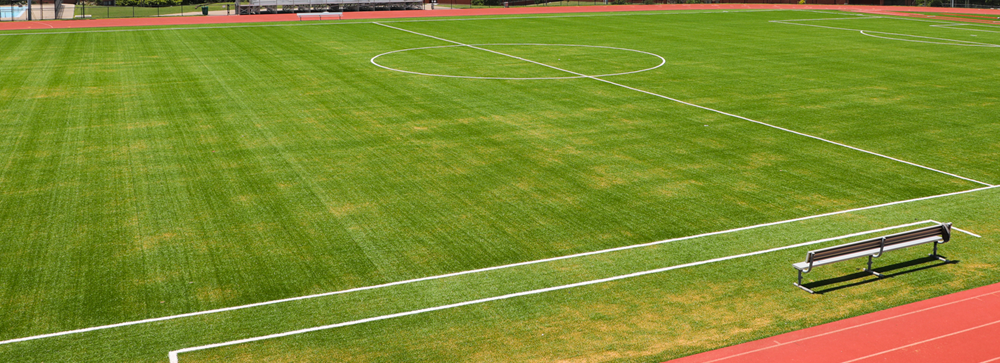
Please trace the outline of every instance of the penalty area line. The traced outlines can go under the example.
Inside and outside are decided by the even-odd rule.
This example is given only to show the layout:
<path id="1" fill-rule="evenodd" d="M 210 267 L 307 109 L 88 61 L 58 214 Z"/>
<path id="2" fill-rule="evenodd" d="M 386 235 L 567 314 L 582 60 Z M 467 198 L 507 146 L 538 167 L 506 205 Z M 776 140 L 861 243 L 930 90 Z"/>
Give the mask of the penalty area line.
<path id="1" fill-rule="evenodd" d="M 817 240 L 741 254 L 705 260 L 627 274 L 569 284 L 508 294 L 414 310 L 338 323 L 261 336 L 180 349 L 168 352 L 169 362 L 174 363 L 179 363 L 179 354 L 243 344 L 331 329 L 408 316 L 484 303 L 586 286 L 621 280 L 674 270 L 753 256 L 802 247 L 894 229 L 925 224 L 940 224 L 930 220 L 921 221 L 903 224 Z"/>

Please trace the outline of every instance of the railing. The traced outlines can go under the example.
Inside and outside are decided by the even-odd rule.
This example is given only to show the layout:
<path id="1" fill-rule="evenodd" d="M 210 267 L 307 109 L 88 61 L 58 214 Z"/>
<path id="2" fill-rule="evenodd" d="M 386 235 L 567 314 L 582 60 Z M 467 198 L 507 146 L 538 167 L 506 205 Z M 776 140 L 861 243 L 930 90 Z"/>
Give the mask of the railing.
<path id="1" fill-rule="evenodd" d="M 203 16 L 203 8 L 208 7 L 209 15 L 236 15 L 235 9 L 232 3 L 197 4 L 155 7 L 141 6 L 118 6 L 86 5 L 81 3 L 76 5 L 74 13 L 74 18 L 86 18 L 90 19 L 111 18 L 159 17 L 194 16 Z"/>

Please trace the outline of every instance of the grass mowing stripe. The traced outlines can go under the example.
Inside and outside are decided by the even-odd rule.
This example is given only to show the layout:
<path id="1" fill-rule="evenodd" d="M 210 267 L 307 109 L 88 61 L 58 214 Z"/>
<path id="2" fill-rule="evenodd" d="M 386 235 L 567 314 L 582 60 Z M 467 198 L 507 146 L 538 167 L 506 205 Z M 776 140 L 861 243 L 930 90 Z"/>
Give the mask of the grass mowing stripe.
<path id="1" fill-rule="evenodd" d="M 927 170 L 987 186 L 993 186 L 990 184 L 955 174 L 907 161 L 852 146 L 815 136 L 807 134 L 733 114 L 662 95 L 628 86 L 618 83 L 568 70 L 496 51 L 459 42 L 382 24 L 376 22 L 375 24 L 410 33 L 430 38 L 489 52 L 540 65 L 586 78 L 591 79 L 675 102 L 731 117 L 740 119 L 787 132 L 865 153 Z"/>
<path id="2" fill-rule="evenodd" d="M 936 222 L 929 220 L 916 222 L 887 227 L 845 235 L 764 250 L 689 263 L 605 278 L 558 286 L 515 293 L 410 311 L 309 328 L 298 330 L 207 345 L 182 349 L 168 352 L 168 356 L 171 363 L 178 363 L 179 359 L 178 354 L 254 342 L 324 330 L 402 317 L 472 305 L 561 290 L 615 281 L 669 271 L 684 268 L 764 254 L 779 251 L 807 246 L 884 231 Z"/>
<path id="3" fill-rule="evenodd" d="M 663 244 L 760 228 L 861 211 L 952 196 L 993 189 L 1000 186 L 994 186 L 976 189 L 883 204 L 799 218 L 788 220 L 757 225 L 666 240 L 571 255 L 486 268 L 381 284 L 319 294 L 269 301 L 218 309 L 140 320 L 73 330 L 12 339 L 0 341 L 1 345 L 88 332 L 115 328 L 211 314 L 316 298 L 421 282 L 496 270 L 595 255 Z"/>

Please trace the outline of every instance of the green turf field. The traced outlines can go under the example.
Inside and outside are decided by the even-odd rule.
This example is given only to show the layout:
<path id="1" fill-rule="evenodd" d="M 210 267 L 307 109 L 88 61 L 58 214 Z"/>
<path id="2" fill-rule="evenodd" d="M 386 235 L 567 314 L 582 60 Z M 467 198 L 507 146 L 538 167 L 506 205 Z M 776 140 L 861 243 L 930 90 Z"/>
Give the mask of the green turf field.
<path id="1" fill-rule="evenodd" d="M 1000 281 L 1000 187 L 1000 122 L 1000 32 L 960 25 L 832 12 L 733 11 L 719 12 L 630 13 L 223 26 L 145 30 L 127 29 L 0 33 L 0 281 L 0 362 L 165 362 L 173 350 L 181 362 L 266 361 L 661 361 Z M 858 273 L 864 261 L 825 266 L 806 276 L 825 294 L 809 295 L 790 285 L 807 250 L 849 241 L 838 240 L 651 273 L 645 272 L 879 229 L 883 234 L 929 223 L 950 222 L 983 238 L 958 233 L 940 252 L 959 263 L 932 263 L 923 247 L 889 253 L 876 263 L 890 278 L 880 280 Z M 47 337 L 39 335 L 381 285 L 332 295 Z M 326 326 L 330 329 L 203 349 L 183 349 Z M 578 254 L 722 231 L 729 232 L 589 255 Z M 447 276 L 440 275 L 559 257 L 572 257 Z"/>

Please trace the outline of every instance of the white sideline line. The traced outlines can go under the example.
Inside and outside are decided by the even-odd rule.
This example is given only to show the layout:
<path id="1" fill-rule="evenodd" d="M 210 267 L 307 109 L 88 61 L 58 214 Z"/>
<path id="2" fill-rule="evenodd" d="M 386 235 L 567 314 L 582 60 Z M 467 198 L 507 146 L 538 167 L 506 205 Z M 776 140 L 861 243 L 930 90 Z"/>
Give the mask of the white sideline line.
<path id="1" fill-rule="evenodd" d="M 943 38 L 938 38 L 905 34 L 890 33 L 877 31 L 871 31 L 861 30 L 860 33 L 867 36 L 882 39 L 902 41 L 930 44 L 946 45 L 967 46 L 990 47 L 1000 47 L 998 44 L 976 42 Z M 888 37 L 880 36 L 868 33 L 888 34 L 916 38 L 938 40 L 945 42 L 935 42 L 919 40 Z"/>
<path id="2" fill-rule="evenodd" d="M 953 226 L 952 229 L 954 229 L 958 231 L 969 235 L 978 238 L 982 238 L 982 236 L 965 230 L 958 228 Z"/>
<path id="3" fill-rule="evenodd" d="M 946 24 L 929 25 L 932 27 L 938 27 L 946 29 L 974 31 L 994 33 L 1000 33 L 1000 31 L 992 30 L 987 30 L 972 28 L 965 28 L 968 26 L 980 26 L 989 28 L 1000 29 L 1000 27 L 996 26 L 980 24 L 954 23 L 948 23 Z"/>
<path id="4" fill-rule="evenodd" d="M 983 237 L 975 233 L 952 226 L 952 228 L 951 229 L 964 233 L 977 238 L 981 238 Z M 941 222 L 939 222 L 935 220 L 928 220 L 930 221 L 937 224 L 944 224 Z"/>
<path id="5" fill-rule="evenodd" d="M 930 37 L 907 34 L 885 32 L 859 29 L 836 27 L 811 24 L 805 24 L 795 23 L 795 21 L 810 21 L 833 20 L 862 19 L 882 19 L 917 21 L 939 23 L 930 27 L 941 27 L 950 28 L 955 23 L 918 19 L 900 18 L 874 17 L 849 18 L 811 19 L 785 20 L 772 20 L 768 22 L 790 25 L 806 26 L 838 30 L 855 31 L 867 36 L 883 39 L 942 45 L 970 46 L 987 47 L 1000 47 L 1000 44 L 986 43 L 968 41 L 951 39 Z M 878 36 L 869 33 L 874 33 L 917 38 L 929 39 L 949 42 L 950 43 L 924 41 Z M 957 43 L 969 43 L 967 44 L 955 44 Z M 974 30 L 977 31 L 983 31 L 985 30 Z"/>
<path id="6" fill-rule="evenodd" d="M 0 341 L 1 345 L 88 332 L 197 316 L 231 311 L 322 297 L 375 289 L 477 273 L 542 263 L 582 257 L 657 245 L 766 227 L 861 211 L 909 203 L 977 192 L 996 188 L 1000 186 L 991 186 L 962 191 L 886 203 L 780 221 L 766 223 L 720 231 L 639 244 L 536 260 L 451 273 L 354 288 L 336 291 L 229 307 L 119 323 L 78 329 L 31 336 Z"/>
<path id="7" fill-rule="evenodd" d="M 838 18 L 822 18 L 800 19 L 792 19 L 772 20 L 768 21 L 777 23 L 784 22 L 810 21 L 840 20 L 848 20 L 871 19 L 879 19 L 884 17 L 878 16 L 866 16 L 860 13 L 859 16 L 852 17 Z"/>
<path id="8" fill-rule="evenodd" d="M 384 320 L 453 308 L 519 297 L 614 281 L 658 273 L 673 270 L 763 254 L 806 246 L 883 231 L 929 223 L 936 223 L 930 220 L 915 222 L 823 239 L 747 253 L 694 262 L 628 274 L 558 286 L 527 291 L 456 303 L 421 309 L 320 326 L 268 335 L 181 349 L 169 352 L 168 356 L 171 363 L 178 363 L 178 354 L 253 342 L 324 330 L 376 321 Z"/>
<path id="9" fill-rule="evenodd" d="M 989 186 L 967 190 L 887 203 L 779 221 L 690 236 L 607 249 L 497 266 L 392 282 L 323 293 L 261 302 L 230 307 L 145 319 L 44 334 L 0 341 L 0 345 L 10 344 L 34 340 L 129 326 L 218 313 L 309 299 L 368 290 L 476 273 L 587 256 L 645 247 L 703 237 L 759 228 L 866 210 L 975 192 L 992 189 L 999 186 L 980 183 Z M 676 101 L 701 108 L 703 107 L 680 101 Z M 756 121 L 733 115 L 732 116 L 754 122 Z M 607 83 L 618 84 L 604 80 L 596 79 Z M 623 87 L 633 89 L 627 86 L 619 85 Z M 649 92 L 636 90 L 645 93 Z"/>
<path id="10" fill-rule="evenodd" d="M 520 60 L 586 78 L 602 82 L 678 103 L 754 123 L 787 132 L 821 141 L 857 151 L 880 157 L 964 180 L 987 186 L 993 186 L 984 182 L 903 160 L 841 143 L 755 120 L 745 117 L 707 107 L 695 104 L 670 97 L 628 86 L 618 83 L 553 66 L 539 62 L 480 47 L 425 34 L 376 22 L 375 24 L 421 36 L 480 50 Z"/>

